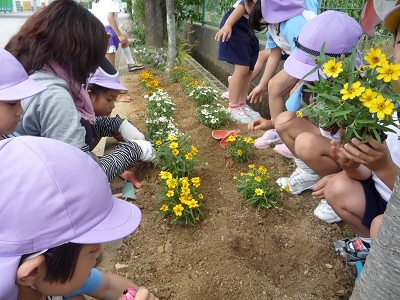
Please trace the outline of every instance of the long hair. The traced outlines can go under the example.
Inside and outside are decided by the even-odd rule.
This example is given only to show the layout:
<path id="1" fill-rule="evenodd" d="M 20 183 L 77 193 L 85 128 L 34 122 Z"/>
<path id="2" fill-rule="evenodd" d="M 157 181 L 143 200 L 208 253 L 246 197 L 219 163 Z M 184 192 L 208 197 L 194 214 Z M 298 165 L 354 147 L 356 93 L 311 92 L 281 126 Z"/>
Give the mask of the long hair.
<path id="1" fill-rule="evenodd" d="M 252 10 L 249 15 L 249 26 L 252 32 L 253 31 L 263 31 L 268 25 L 264 19 L 263 20 L 261 5 L 261 1 L 259 0 L 254 4 L 254 6 Z"/>
<path id="2" fill-rule="evenodd" d="M 107 34 L 103 25 L 94 15 L 85 8 L 73 0 L 56 0 L 41 10 L 32 15 L 24 24 L 15 36 L 12 37 L 4 48 L 14 55 L 24 67 L 29 75 L 43 68 L 44 64 L 56 63 L 61 66 L 68 75 L 83 84 L 92 72 L 93 73 L 105 56 L 108 44 L 108 39 Z"/>

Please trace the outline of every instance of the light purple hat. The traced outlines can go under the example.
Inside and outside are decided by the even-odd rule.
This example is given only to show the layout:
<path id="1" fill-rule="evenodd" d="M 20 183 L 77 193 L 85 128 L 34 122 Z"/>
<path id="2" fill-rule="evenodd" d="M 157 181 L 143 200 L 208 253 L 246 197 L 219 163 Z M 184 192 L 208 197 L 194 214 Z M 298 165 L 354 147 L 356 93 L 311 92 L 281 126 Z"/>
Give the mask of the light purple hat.
<path id="1" fill-rule="evenodd" d="M 40 84 L 29 78 L 24 68 L 23 67 L 14 56 L 4 49 L 0 47 L 0 65 L 2 69 L 0 79 L 0 101 L 20 100 L 37 94 L 47 89 L 45 86 Z"/>
<path id="2" fill-rule="evenodd" d="M 333 11 L 326 11 L 308 21 L 302 28 L 296 44 L 296 48 L 285 62 L 284 67 L 285 71 L 290 75 L 296 78 L 311 81 L 318 80 L 318 73 L 323 74 L 322 71 L 315 72 L 304 78 L 302 78 L 316 66 L 313 56 L 318 56 L 323 45 L 325 42 L 325 54 L 334 57 L 339 57 L 343 54 L 350 55 L 352 51 L 352 47 L 357 47 L 360 38 L 362 34 L 362 30 L 358 22 L 346 14 L 341 12 Z"/>
<path id="3" fill-rule="evenodd" d="M 107 242 L 125 237 L 134 231 L 138 227 L 141 220 L 141 213 L 138 207 L 126 201 L 112 197 L 111 191 L 107 177 L 101 168 L 89 155 L 70 145 L 56 140 L 39 137 L 24 136 L 0 141 L 0 148 L 0 182 L 0 299 L 17 299 L 18 288 L 15 282 L 16 272 L 22 255 L 33 253 L 61 245 L 70 242 L 81 244 L 93 244 Z"/>
<path id="4" fill-rule="evenodd" d="M 90 84 L 94 84 L 107 88 L 115 90 L 121 90 L 126 91 L 129 90 L 122 85 L 121 85 L 117 73 L 117 76 L 111 76 L 107 73 L 103 72 L 101 69 L 97 69 L 95 73 L 90 77 L 88 83 Z"/>
<path id="5" fill-rule="evenodd" d="M 261 5 L 263 18 L 266 22 L 270 24 L 274 24 L 279 23 L 301 14 L 305 8 L 304 0 L 261 0 Z"/>

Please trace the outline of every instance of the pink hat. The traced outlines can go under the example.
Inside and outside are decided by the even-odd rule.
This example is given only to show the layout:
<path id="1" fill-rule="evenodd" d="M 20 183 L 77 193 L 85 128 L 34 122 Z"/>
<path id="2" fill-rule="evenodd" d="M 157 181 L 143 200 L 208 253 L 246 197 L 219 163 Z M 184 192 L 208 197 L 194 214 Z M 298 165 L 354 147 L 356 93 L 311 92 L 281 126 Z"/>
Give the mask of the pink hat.
<path id="1" fill-rule="evenodd" d="M 301 14 L 305 8 L 304 0 L 261 0 L 262 15 L 265 21 L 270 24 L 274 24 L 282 22 Z"/>
<path id="2" fill-rule="evenodd" d="M 47 87 L 38 83 L 33 80 L 29 78 L 24 68 L 14 56 L 4 49 L 0 47 L 0 64 L 2 68 L 0 79 L 0 101 L 20 100 L 34 95 L 39 93 L 47 89 Z"/>
<path id="3" fill-rule="evenodd" d="M 78 149 L 68 144 L 56 140 L 40 137 L 23 136 L 0 141 L 0 170 L 7 170 L 0 173 L 0 244 L 0 299 L 17 299 L 18 289 L 15 283 L 16 272 L 22 255 L 28 254 L 55 247 L 70 242 L 81 244 L 92 244 L 107 242 L 125 237 L 134 231 L 138 227 L 141 220 L 141 213 L 138 207 L 126 201 L 112 197 L 111 191 L 107 177 L 101 168 L 90 156 Z"/>
<path id="4" fill-rule="evenodd" d="M 303 78 L 306 74 L 313 70 L 316 66 L 313 56 L 318 56 L 323 45 L 325 42 L 325 54 L 334 57 L 339 57 L 343 54 L 350 55 L 353 47 L 357 47 L 360 38 L 362 34 L 361 28 L 358 22 L 346 14 L 341 12 L 333 11 L 326 11 L 317 16 L 305 23 L 296 42 L 296 48 L 285 62 L 284 67 L 285 71 L 290 75 L 296 78 L 311 81 L 318 80 L 318 73 L 322 74 L 322 72 L 315 72 Z"/>

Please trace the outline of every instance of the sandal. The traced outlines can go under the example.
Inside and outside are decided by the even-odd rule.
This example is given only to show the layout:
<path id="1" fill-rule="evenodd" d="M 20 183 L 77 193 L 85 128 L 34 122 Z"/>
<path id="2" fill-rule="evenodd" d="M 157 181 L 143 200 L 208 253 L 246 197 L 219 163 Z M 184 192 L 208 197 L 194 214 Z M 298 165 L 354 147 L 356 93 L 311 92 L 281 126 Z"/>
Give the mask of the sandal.
<path id="1" fill-rule="evenodd" d="M 236 129 L 238 130 L 228 130 L 230 131 L 224 130 L 216 130 L 212 131 L 212 135 L 214 139 L 220 140 L 225 138 L 232 134 L 237 135 L 240 131 L 240 129 Z"/>
<path id="2" fill-rule="evenodd" d="M 131 182 L 134 187 L 139 189 L 140 188 L 143 186 L 141 182 L 138 181 L 134 173 L 129 171 L 126 171 L 118 176 L 125 180 Z"/>

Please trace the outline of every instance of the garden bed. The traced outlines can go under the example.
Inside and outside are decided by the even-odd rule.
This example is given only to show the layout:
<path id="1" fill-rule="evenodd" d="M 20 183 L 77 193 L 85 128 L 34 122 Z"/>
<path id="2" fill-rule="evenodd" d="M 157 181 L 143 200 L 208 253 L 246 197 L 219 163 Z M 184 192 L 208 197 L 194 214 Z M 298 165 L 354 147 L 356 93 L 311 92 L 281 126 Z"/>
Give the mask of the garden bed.
<path id="1" fill-rule="evenodd" d="M 211 135 L 212 129 L 201 124 L 196 115 L 197 104 L 189 100 L 179 83 L 172 83 L 166 74 L 155 69 L 148 68 L 177 106 L 173 117 L 178 129 L 191 137 L 191 142 L 198 150 L 197 159 L 206 163 L 195 167 L 194 176 L 201 176 L 201 191 L 204 195 L 204 217 L 194 225 L 170 225 L 171 219 L 161 217 L 154 221 L 161 207 L 156 199 L 161 187 L 160 171 L 151 164 L 142 164 L 132 169 L 144 187 L 136 191 L 138 199 L 133 202 L 141 208 L 143 216 L 140 228 L 130 236 L 124 239 L 123 245 L 118 251 L 117 260 L 107 265 L 100 265 L 100 269 L 118 273 L 131 279 L 137 283 L 146 286 L 161 299 L 201 300 L 206 299 L 347 299 L 353 289 L 356 269 L 346 265 L 345 261 L 334 252 L 332 241 L 348 236 L 352 237 L 352 232 L 342 223 L 328 225 L 312 215 L 318 203 L 312 199 L 309 191 L 297 196 L 286 194 L 276 210 L 260 210 L 246 204 L 235 187 L 234 176 L 248 170 L 248 163 L 234 163 L 226 157 L 226 152 Z M 143 89 L 139 82 L 138 75 L 130 74 L 124 83 L 133 99 L 128 117 L 145 133 L 146 107 Z M 252 151 L 250 158 L 252 164 L 265 166 L 270 172 L 289 176 L 294 169 L 292 161 L 281 156 L 270 149 Z M 223 129 L 240 129 L 243 136 L 257 138 L 263 132 L 248 132 L 246 124 L 231 123 Z M 116 178 L 112 183 L 114 193 L 120 192 L 121 180 Z M 129 266 L 117 272 L 113 266 L 117 263 Z M 190 72 L 197 73 L 194 68 Z"/>

